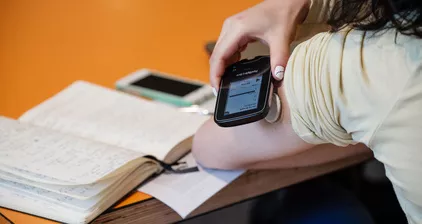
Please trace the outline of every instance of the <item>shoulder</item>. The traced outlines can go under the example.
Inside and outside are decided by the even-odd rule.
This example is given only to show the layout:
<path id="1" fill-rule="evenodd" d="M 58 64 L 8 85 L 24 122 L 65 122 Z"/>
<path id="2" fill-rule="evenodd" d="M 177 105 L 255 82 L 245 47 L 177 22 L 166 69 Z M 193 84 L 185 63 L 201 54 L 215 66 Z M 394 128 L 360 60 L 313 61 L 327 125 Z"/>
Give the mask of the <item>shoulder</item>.
<path id="1" fill-rule="evenodd" d="M 373 148 L 374 138 L 394 133 L 397 131 L 397 120 L 399 120 L 402 127 L 411 132 L 419 130 L 422 126 L 422 119 L 419 118 L 419 111 L 422 110 L 422 39 L 412 36 L 403 35 L 395 31 L 389 31 L 365 38 L 363 55 L 366 69 L 377 83 L 372 85 L 372 90 L 377 96 L 377 102 L 383 102 L 384 107 L 380 108 L 385 114 L 380 121 L 369 145 Z M 403 135 L 396 133 L 396 138 Z"/>
<path id="2" fill-rule="evenodd" d="M 400 203 L 410 222 L 418 220 L 422 211 L 422 201 L 420 183 L 420 174 L 422 171 L 422 153 L 421 149 L 422 141 L 421 135 L 422 125 L 422 119 L 420 115 L 422 108 L 422 40 L 414 37 L 398 34 L 395 39 L 397 41 L 393 44 L 380 42 L 376 43 L 385 55 L 379 56 L 381 58 L 387 58 L 391 59 L 387 67 L 392 69 L 390 77 L 399 80 L 400 76 L 404 78 L 400 86 L 399 92 L 389 99 L 392 103 L 390 108 L 386 110 L 385 115 L 379 124 L 369 143 L 369 147 L 373 150 L 376 158 L 385 164 L 387 174 L 393 185 Z"/>

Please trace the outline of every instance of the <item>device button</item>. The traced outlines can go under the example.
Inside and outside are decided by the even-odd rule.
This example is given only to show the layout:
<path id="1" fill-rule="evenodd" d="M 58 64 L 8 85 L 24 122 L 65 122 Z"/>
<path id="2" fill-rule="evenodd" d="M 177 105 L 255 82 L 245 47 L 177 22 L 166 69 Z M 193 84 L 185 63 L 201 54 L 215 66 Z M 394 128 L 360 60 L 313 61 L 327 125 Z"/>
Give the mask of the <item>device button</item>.
<path id="1" fill-rule="evenodd" d="M 279 97 L 276 93 L 273 93 L 272 98 L 271 104 L 269 112 L 265 118 L 266 121 L 270 123 L 274 123 L 274 122 L 278 121 L 281 116 L 281 101 Z"/>

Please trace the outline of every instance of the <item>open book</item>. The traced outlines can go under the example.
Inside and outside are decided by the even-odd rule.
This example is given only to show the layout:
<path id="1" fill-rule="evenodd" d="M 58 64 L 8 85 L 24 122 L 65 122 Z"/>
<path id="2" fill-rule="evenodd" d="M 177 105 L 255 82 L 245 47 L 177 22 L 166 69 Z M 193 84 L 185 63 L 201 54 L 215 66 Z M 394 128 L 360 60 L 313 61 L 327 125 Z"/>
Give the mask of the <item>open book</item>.
<path id="1" fill-rule="evenodd" d="M 27 112 L 17 120 L 0 117 L 0 206 L 54 220 L 69 223 L 85 223 L 89 222 L 124 196 L 153 174 L 162 171 L 162 167 L 155 160 L 144 157 L 150 155 L 167 163 L 173 163 L 190 151 L 192 135 L 209 117 L 179 112 L 174 107 L 163 105 L 82 81 L 78 81 L 44 102 Z"/>

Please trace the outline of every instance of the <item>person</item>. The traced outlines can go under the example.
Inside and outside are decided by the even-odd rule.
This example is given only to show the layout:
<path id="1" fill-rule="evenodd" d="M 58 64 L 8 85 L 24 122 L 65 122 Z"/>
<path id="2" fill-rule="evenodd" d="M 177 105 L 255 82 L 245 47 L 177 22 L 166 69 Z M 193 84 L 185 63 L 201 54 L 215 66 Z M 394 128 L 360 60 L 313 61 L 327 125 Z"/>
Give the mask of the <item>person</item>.
<path id="1" fill-rule="evenodd" d="M 210 83 L 217 90 L 225 67 L 239 59 L 241 53 L 250 42 L 261 41 L 269 46 L 273 75 L 280 83 L 277 90 L 282 104 L 281 120 L 271 124 L 263 120 L 249 124 L 230 128 L 221 128 L 211 119 L 204 124 L 194 136 L 192 152 L 198 162 L 205 167 L 220 169 L 274 169 L 316 165 L 371 150 L 375 158 L 384 164 L 387 176 L 391 182 L 401 207 L 409 223 L 422 223 L 422 118 L 419 113 L 422 109 L 422 0 L 267 0 L 226 19 L 210 60 Z M 330 25 L 329 31 L 319 33 L 301 43 L 290 53 L 289 44 L 299 36 L 298 28 L 303 24 L 322 24 Z"/>

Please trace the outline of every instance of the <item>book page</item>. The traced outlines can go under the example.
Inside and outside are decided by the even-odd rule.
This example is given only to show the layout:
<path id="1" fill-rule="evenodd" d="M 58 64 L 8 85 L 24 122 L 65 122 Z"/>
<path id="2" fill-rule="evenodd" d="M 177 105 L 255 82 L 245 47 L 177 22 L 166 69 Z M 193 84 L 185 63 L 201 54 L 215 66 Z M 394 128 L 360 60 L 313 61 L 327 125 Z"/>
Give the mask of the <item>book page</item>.
<path id="1" fill-rule="evenodd" d="M 211 197 L 238 177 L 245 172 L 242 170 L 227 171 L 219 170 L 205 169 L 200 166 L 200 171 L 191 173 L 181 174 L 162 174 L 151 181 L 138 188 L 138 191 L 148 194 L 159 200 L 174 210 L 183 218 L 184 218 Z M 189 167 L 195 166 L 197 165 L 191 153 L 190 153 L 181 160 L 187 163 Z"/>
<path id="2" fill-rule="evenodd" d="M 75 184 L 87 184 L 95 182 L 111 174 L 123 166 L 136 162 L 140 164 L 136 159 L 140 158 L 143 154 L 136 152 L 119 148 L 105 144 L 97 143 L 81 138 L 59 133 L 39 127 L 32 126 L 25 124 L 21 124 L 17 121 L 0 117 L 0 164 L 7 172 L 40 182 L 49 183 L 54 183 L 56 179 L 63 182 Z"/>
<path id="3" fill-rule="evenodd" d="M 159 159 L 163 160 L 169 151 L 181 141 L 193 135 L 196 131 L 209 117 L 193 114 L 179 112 L 176 108 L 146 100 L 124 93 L 85 82 L 81 81 L 75 83 L 21 116 L 20 120 L 39 126 L 47 127 L 65 133 L 69 133 L 89 139 L 156 156 Z"/>
<path id="4" fill-rule="evenodd" d="M 32 197 L 51 202 L 52 203 L 60 204 L 63 206 L 76 211 L 86 211 L 92 208 L 96 203 L 95 199 L 89 200 L 82 200 L 74 198 L 69 196 L 63 195 L 43 189 L 19 183 L 6 180 L 0 179 L 0 186 L 2 187 L 21 192 L 24 192 Z"/>
<path id="5" fill-rule="evenodd" d="M 0 184 L 0 207 L 4 207 L 47 218 L 66 223 L 88 223 L 115 203 L 134 188 L 146 179 L 156 171 L 156 167 L 146 163 L 127 175 L 127 178 L 122 178 L 121 182 L 117 182 L 109 189 L 96 197 L 83 201 L 52 194 L 39 189 L 33 188 L 26 186 L 10 184 Z M 78 208 L 74 208 L 75 205 L 82 206 Z"/>
<path id="6" fill-rule="evenodd" d="M 84 212 L 95 209 L 95 206 L 100 202 L 104 200 L 109 197 L 114 190 L 125 181 L 127 182 L 126 178 L 132 179 L 136 179 L 139 177 L 127 177 L 131 174 L 139 174 L 143 172 L 149 173 L 152 167 L 147 165 L 143 166 L 142 164 L 143 168 L 139 167 L 136 172 L 128 172 L 127 174 L 123 175 L 116 180 L 112 182 L 110 186 L 105 191 L 100 194 L 90 198 L 85 199 L 81 199 L 68 196 L 37 187 L 32 186 L 8 180 L 0 179 L 0 186 L 21 192 L 24 192 L 31 195 L 33 197 L 48 201 L 55 203 L 60 206 L 66 207 L 74 210 Z"/>
<path id="7" fill-rule="evenodd" d="M 0 170 L 6 172 L 14 174 L 20 177 L 28 179 L 28 180 L 37 181 L 41 183 L 51 183 L 59 185 L 70 185 L 74 184 L 74 183 L 67 181 L 65 181 L 51 177 L 41 174 L 37 173 L 33 173 L 29 171 L 23 170 L 18 168 L 0 164 Z"/>
<path id="8" fill-rule="evenodd" d="M 39 216 L 66 223 L 75 223 L 75 219 L 80 218 L 84 214 L 69 210 L 65 210 L 61 207 L 56 204 L 33 197 L 29 194 L 22 192 L 17 191 L 9 188 L 6 188 L 0 185 L 0 207 L 8 208 L 19 211 L 24 209 L 25 213 L 33 214 Z"/>
<path id="9" fill-rule="evenodd" d="M 66 185 L 50 184 L 46 184 L 26 179 L 8 172 L 0 171 L 0 179 L 11 181 L 18 183 L 35 187 L 46 190 L 66 196 L 72 197 L 80 199 L 85 199 L 93 197 L 99 194 L 106 189 L 116 182 L 117 178 L 122 178 L 118 176 L 114 178 L 110 178 L 86 185 Z"/>

